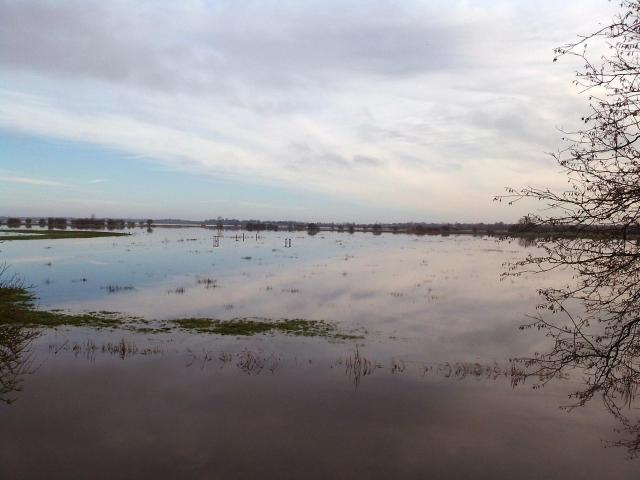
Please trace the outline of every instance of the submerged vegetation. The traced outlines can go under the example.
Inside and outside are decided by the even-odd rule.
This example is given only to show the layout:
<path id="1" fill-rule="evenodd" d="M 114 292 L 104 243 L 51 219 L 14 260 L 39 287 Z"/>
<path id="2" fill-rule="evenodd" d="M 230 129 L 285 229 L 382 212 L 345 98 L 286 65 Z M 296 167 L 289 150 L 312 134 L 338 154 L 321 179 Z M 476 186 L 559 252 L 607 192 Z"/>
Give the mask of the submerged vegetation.
<path id="1" fill-rule="evenodd" d="M 20 279 L 14 277 L 3 279 L 7 271 L 7 267 L 0 267 L 0 325 L 13 325 L 33 327 L 85 326 L 104 327 L 116 327 L 124 324 L 126 320 L 117 314 L 110 312 L 93 312 L 73 315 L 57 311 L 51 311 L 39 310 L 35 308 L 35 297 Z"/>
<path id="2" fill-rule="evenodd" d="M 352 333 L 339 332 L 334 324 L 320 320 L 290 319 L 275 320 L 260 318 L 237 318 L 229 320 L 223 320 L 200 318 L 175 319 L 171 322 L 184 330 L 223 335 L 246 336 L 259 334 L 278 333 L 300 336 L 314 336 L 338 339 L 356 339 L 362 337 Z"/>
<path id="3" fill-rule="evenodd" d="M 134 287 L 130 285 L 107 285 L 103 287 L 100 288 L 105 290 L 109 293 L 116 293 L 124 291 L 129 291 L 134 290 Z"/>
<path id="4" fill-rule="evenodd" d="M 72 314 L 57 310 L 50 311 L 37 309 L 35 304 L 36 298 L 29 288 L 17 276 L 8 276 L 8 266 L 0 266 L 0 326 L 9 325 L 38 328 L 48 327 L 83 326 L 98 328 L 120 328 L 143 332 L 167 332 L 175 328 L 185 331 L 223 335 L 247 336 L 260 334 L 279 333 L 288 335 L 312 337 L 321 337 L 339 340 L 363 338 L 352 332 L 340 332 L 334 324 L 321 320 L 292 319 L 238 318 L 227 320 L 204 318 L 194 318 L 152 322 L 139 317 L 127 316 L 116 312 L 100 311 Z"/>

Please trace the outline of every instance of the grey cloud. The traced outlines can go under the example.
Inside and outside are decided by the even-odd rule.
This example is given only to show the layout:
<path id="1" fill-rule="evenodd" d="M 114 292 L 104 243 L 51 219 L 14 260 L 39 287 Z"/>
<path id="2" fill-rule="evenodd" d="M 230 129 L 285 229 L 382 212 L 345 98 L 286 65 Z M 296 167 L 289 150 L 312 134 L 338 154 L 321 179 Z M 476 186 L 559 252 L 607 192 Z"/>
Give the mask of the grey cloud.
<path id="1" fill-rule="evenodd" d="M 326 153 L 316 157 L 320 162 L 325 164 L 334 165 L 342 167 L 349 166 L 349 162 L 342 156 L 334 153 Z"/>
<path id="2" fill-rule="evenodd" d="M 326 170 L 327 169 L 342 169 L 346 167 L 350 167 L 351 163 L 347 159 L 340 155 L 332 152 L 317 152 L 298 144 L 292 145 L 293 155 L 289 156 L 290 160 L 286 163 L 289 169 L 301 171 L 310 171 L 314 169 Z"/>
<path id="3" fill-rule="evenodd" d="M 311 152 L 312 150 L 310 146 L 306 143 L 300 142 L 291 142 L 290 145 L 290 149 L 295 152 L 302 154 L 307 154 Z"/>
<path id="4" fill-rule="evenodd" d="M 141 84 L 168 89 L 189 70 L 194 62 L 194 52 L 190 46 L 177 43 L 165 44 L 160 29 L 156 30 L 143 19 L 139 23 L 125 10 L 118 10 L 109 2 L 66 2 L 32 1 L 20 2 L 4 0 L 0 4 L 0 64 L 5 68 L 41 72 L 48 74 L 65 74 L 71 76 L 84 76 L 111 82 L 130 84 Z"/>
<path id="5" fill-rule="evenodd" d="M 144 2 L 138 3 L 78 1 L 20 1 L 2 0 L 0 5 L 0 65 L 5 68 L 92 78 L 104 81 L 163 89 L 210 91 L 252 82 L 279 88 L 302 87 L 340 81 L 355 74 L 404 75 L 440 70 L 462 60 L 464 51 L 459 44 L 468 34 L 469 27 L 440 24 L 428 8 L 401 8 L 385 2 L 356 3 L 346 8 L 337 3 L 330 9 L 325 2 L 308 4 L 307 8 L 280 8 L 247 4 L 201 12 L 192 8 L 176 9 L 165 3 L 160 9 Z M 277 104 L 266 107 L 288 108 Z"/>
<path id="6" fill-rule="evenodd" d="M 309 144 L 302 142 L 292 142 L 289 147 L 290 155 L 287 156 L 293 159 L 289 163 L 289 168 L 298 169 L 304 168 L 308 169 L 317 167 L 322 168 L 339 168 L 345 170 L 351 170 L 354 168 L 371 168 L 378 167 L 384 164 L 382 160 L 370 156 L 362 155 L 355 155 L 351 158 L 332 152 L 321 152 L 315 151 Z"/>
<path id="7" fill-rule="evenodd" d="M 355 155 L 352 161 L 356 164 L 369 167 L 374 167 L 383 165 L 385 163 L 381 160 L 373 157 L 360 155 Z"/>

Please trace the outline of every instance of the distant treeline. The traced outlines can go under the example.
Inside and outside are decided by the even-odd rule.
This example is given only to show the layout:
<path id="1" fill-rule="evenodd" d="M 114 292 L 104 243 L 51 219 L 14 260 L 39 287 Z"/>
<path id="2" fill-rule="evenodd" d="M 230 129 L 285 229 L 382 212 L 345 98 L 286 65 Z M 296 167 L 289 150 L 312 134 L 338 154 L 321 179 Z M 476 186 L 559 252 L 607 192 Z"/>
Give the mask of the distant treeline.
<path id="1" fill-rule="evenodd" d="M 312 235 L 322 231 L 332 231 L 352 233 L 359 232 L 369 232 L 374 234 L 389 233 L 409 233 L 421 235 L 477 234 L 501 235 L 508 234 L 511 225 L 500 222 L 489 224 L 480 223 L 476 224 L 465 224 L 457 223 L 453 224 L 399 223 L 390 224 L 378 223 L 368 224 L 346 223 L 333 223 L 315 222 L 311 223 L 288 221 L 270 221 L 264 222 L 256 220 L 217 219 L 198 222 L 167 220 L 157 220 L 157 225 L 186 226 L 194 226 L 199 225 L 206 228 L 231 229 L 241 229 L 252 231 L 270 230 L 275 231 L 279 230 L 288 231 L 305 231 Z"/>
<path id="2" fill-rule="evenodd" d="M 264 222 L 248 222 L 244 224 L 244 229 L 251 231 L 275 231 L 279 230 L 279 226 L 275 223 Z"/>
<path id="3" fill-rule="evenodd" d="M 640 236 L 640 226 L 597 226 L 539 225 L 525 217 L 515 224 L 507 224 L 503 222 L 487 223 L 423 223 L 416 222 L 394 223 L 355 223 L 315 222 L 242 220 L 222 218 L 205 220 L 201 222 L 176 219 L 142 220 L 138 219 L 84 218 L 49 217 L 36 218 L 0 217 L 0 225 L 6 224 L 10 228 L 37 226 L 50 229 L 117 230 L 138 227 L 142 228 L 161 227 L 195 227 L 257 231 L 305 231 L 312 236 L 323 231 L 331 231 L 351 233 L 368 232 L 375 235 L 385 233 L 406 233 L 420 235 L 440 235 L 444 236 L 462 234 L 528 237 L 557 236 L 563 235 L 568 236 Z"/>
<path id="4" fill-rule="evenodd" d="M 154 225 L 154 221 L 150 219 L 145 221 L 139 220 L 139 221 L 119 219 L 103 218 L 68 218 L 64 217 L 30 218 L 9 217 L 5 219 L 0 218 L 0 225 L 5 224 L 10 228 L 17 228 L 23 226 L 30 228 L 36 225 L 42 228 L 57 229 L 65 229 L 69 228 L 89 230 L 101 230 L 106 229 L 111 230 L 140 227 L 141 228 L 145 227 L 149 228 Z"/>
<path id="5" fill-rule="evenodd" d="M 579 225 L 547 224 L 549 223 L 537 224 L 526 217 L 517 224 L 510 225 L 507 230 L 507 234 L 511 236 L 540 238 L 545 237 L 577 237 L 584 238 L 611 237 L 624 238 L 631 237 L 636 238 L 640 236 L 640 225 L 617 225 L 613 224 L 609 225 Z"/>
<path id="6" fill-rule="evenodd" d="M 640 227 L 626 226 L 597 226 L 537 225 L 529 221 L 520 220 L 517 224 L 508 224 L 503 222 L 487 223 L 420 223 L 416 222 L 396 223 L 371 223 L 367 224 L 349 223 L 332 223 L 316 222 L 312 223 L 285 221 L 273 221 L 263 222 L 256 220 L 218 219 L 199 222 L 156 220 L 159 227 L 164 224 L 176 226 L 192 226 L 199 225 L 206 228 L 231 229 L 243 229 L 251 231 L 268 230 L 305 231 L 312 236 L 322 231 L 331 231 L 352 233 L 361 232 L 367 232 L 376 235 L 384 233 L 405 233 L 419 235 L 439 235 L 443 236 L 464 234 L 477 235 L 529 237 L 586 236 L 640 236 Z"/>
<path id="7" fill-rule="evenodd" d="M 203 220 L 202 222 L 177 219 L 139 220 L 132 219 L 48 217 L 36 218 L 0 217 L 0 225 L 5 224 L 10 228 L 16 228 L 24 225 L 28 228 L 36 225 L 43 228 L 56 229 L 64 229 L 68 228 L 92 230 L 100 230 L 105 229 L 114 230 L 138 227 L 178 227 L 199 226 L 207 228 L 228 229 L 243 229 L 249 231 L 305 231 L 312 235 L 322 231 L 334 231 L 351 233 L 360 232 L 368 232 L 376 234 L 386 233 L 409 233 L 421 235 L 476 234 L 504 235 L 512 232 L 520 225 L 511 225 L 499 222 L 493 224 L 477 223 L 445 223 L 419 223 L 415 222 L 403 223 L 381 223 L 359 224 L 354 222 L 346 223 L 324 222 L 273 221 L 245 220 L 222 218 Z"/>

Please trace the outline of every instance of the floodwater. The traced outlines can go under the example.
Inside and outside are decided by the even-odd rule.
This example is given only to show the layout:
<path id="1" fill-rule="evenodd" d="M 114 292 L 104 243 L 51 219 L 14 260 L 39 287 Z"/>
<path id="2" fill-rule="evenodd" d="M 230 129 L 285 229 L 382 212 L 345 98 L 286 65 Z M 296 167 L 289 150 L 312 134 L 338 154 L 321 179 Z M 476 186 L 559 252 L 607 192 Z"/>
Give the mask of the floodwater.
<path id="1" fill-rule="evenodd" d="M 444 237 L 353 233 L 243 232 L 225 231 L 216 244 L 213 230 L 157 228 L 151 233 L 138 229 L 131 237 L 0 242 L 0 259 L 35 288 L 41 308 L 71 311 L 116 311 L 154 321 L 193 317 L 325 320 L 360 338 L 299 337 L 276 334 L 236 337 L 184 331 L 145 333 L 117 329 L 63 328 L 44 330 L 24 341 L 23 366 L 16 388 L 2 394 L 13 402 L 0 404 L 0 478 L 249 478 L 425 478 L 620 479 L 637 478 L 638 464 L 621 448 L 603 448 L 619 439 L 616 420 L 596 401 L 570 412 L 559 407 L 570 404 L 568 394 L 580 388 L 580 375 L 533 390 L 531 382 L 512 388 L 508 360 L 543 350 L 547 343 L 541 332 L 518 329 L 538 303 L 536 287 L 566 280 L 567 271 L 544 277 L 499 279 L 505 263 L 522 257 L 530 251 L 522 245 L 469 236 Z"/>

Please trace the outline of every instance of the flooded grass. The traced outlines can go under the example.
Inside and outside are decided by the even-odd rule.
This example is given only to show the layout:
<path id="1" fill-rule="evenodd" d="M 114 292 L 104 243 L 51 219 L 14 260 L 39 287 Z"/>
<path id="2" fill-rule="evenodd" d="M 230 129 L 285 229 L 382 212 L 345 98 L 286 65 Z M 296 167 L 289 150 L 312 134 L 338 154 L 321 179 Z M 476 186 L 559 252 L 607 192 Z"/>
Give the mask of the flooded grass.
<path id="1" fill-rule="evenodd" d="M 89 339 L 84 342 L 75 341 L 71 342 L 67 340 L 58 345 L 54 344 L 49 344 L 49 352 L 54 355 L 58 355 L 61 352 L 70 352 L 77 357 L 81 355 L 89 360 L 94 361 L 99 353 L 117 356 L 123 359 L 139 355 L 152 355 L 164 352 L 158 345 L 153 346 L 141 347 L 133 341 L 127 340 L 123 337 L 119 342 L 108 342 L 98 345 L 95 340 Z"/>
<path id="2" fill-rule="evenodd" d="M 339 340 L 355 339 L 361 336 L 348 332 L 339 332 L 334 324 L 320 320 L 292 319 L 273 320 L 262 318 L 238 318 L 227 320 L 204 318 L 191 318 L 154 322 L 155 326 L 149 321 L 139 317 L 123 315 L 116 312 L 102 310 L 77 314 L 67 313 L 59 309 L 51 310 L 40 310 L 35 307 L 36 298 L 22 282 L 15 277 L 2 279 L 3 274 L 6 278 L 7 266 L 0 269 L 0 324 L 11 324 L 34 327 L 87 326 L 98 328 L 125 328 L 143 333 L 164 332 L 169 331 L 174 327 L 180 330 L 220 335 L 247 336 L 278 333 L 287 335 L 311 337 L 322 337 Z M 133 289 L 133 287 L 110 285 L 104 288 L 110 293 Z M 178 288 L 173 293 L 184 294 L 184 288 Z"/>
<path id="3" fill-rule="evenodd" d="M 297 288 L 289 288 L 287 289 L 282 289 L 281 292 L 284 293 L 291 293 L 293 294 L 300 293 L 300 290 Z"/>
<path id="4" fill-rule="evenodd" d="M 17 281 L 8 283 L 0 283 L 0 323 L 4 325 L 16 325 L 36 327 L 83 326 L 90 326 L 99 328 L 106 327 L 117 327 L 125 324 L 125 320 L 112 314 L 93 313 L 75 314 L 69 314 L 58 311 L 37 310 L 34 305 L 35 297 Z"/>
<path id="5" fill-rule="evenodd" d="M 134 287 L 130 285 L 107 285 L 107 286 L 100 287 L 105 290 L 110 294 L 114 293 L 118 293 L 124 291 L 130 291 L 134 290 Z"/>
<path id="6" fill-rule="evenodd" d="M 201 333 L 211 333 L 220 335 L 241 336 L 250 336 L 260 334 L 268 334 L 277 333 L 296 336 L 321 337 L 336 339 L 351 339 L 362 338 L 358 335 L 338 331 L 335 325 L 321 320 L 291 319 L 284 319 L 278 320 L 250 318 L 238 318 L 227 320 L 200 318 L 189 318 L 172 320 L 173 323 L 183 330 Z"/>
<path id="7" fill-rule="evenodd" d="M 355 352 L 347 357 L 344 363 L 345 365 L 345 373 L 353 382 L 355 388 L 357 389 L 360 385 L 362 378 L 373 374 L 376 369 L 382 367 L 379 365 L 374 363 L 369 359 L 361 354 L 357 344 L 356 347 Z"/>
<path id="8" fill-rule="evenodd" d="M 0 322 L 4 325 L 49 326 L 73 325 L 112 326 L 120 324 L 120 320 L 110 315 L 106 316 L 90 314 L 74 315 L 69 315 L 56 311 L 46 311 L 38 310 L 34 307 L 35 297 L 19 278 L 14 276 L 9 277 L 7 271 L 9 267 L 3 266 L 0 269 Z"/>
<path id="9" fill-rule="evenodd" d="M 208 278 L 198 278 L 197 280 L 197 284 L 202 285 L 204 285 L 206 289 L 212 288 L 216 288 L 220 285 L 218 285 L 217 280 L 210 278 L 206 277 Z"/>

